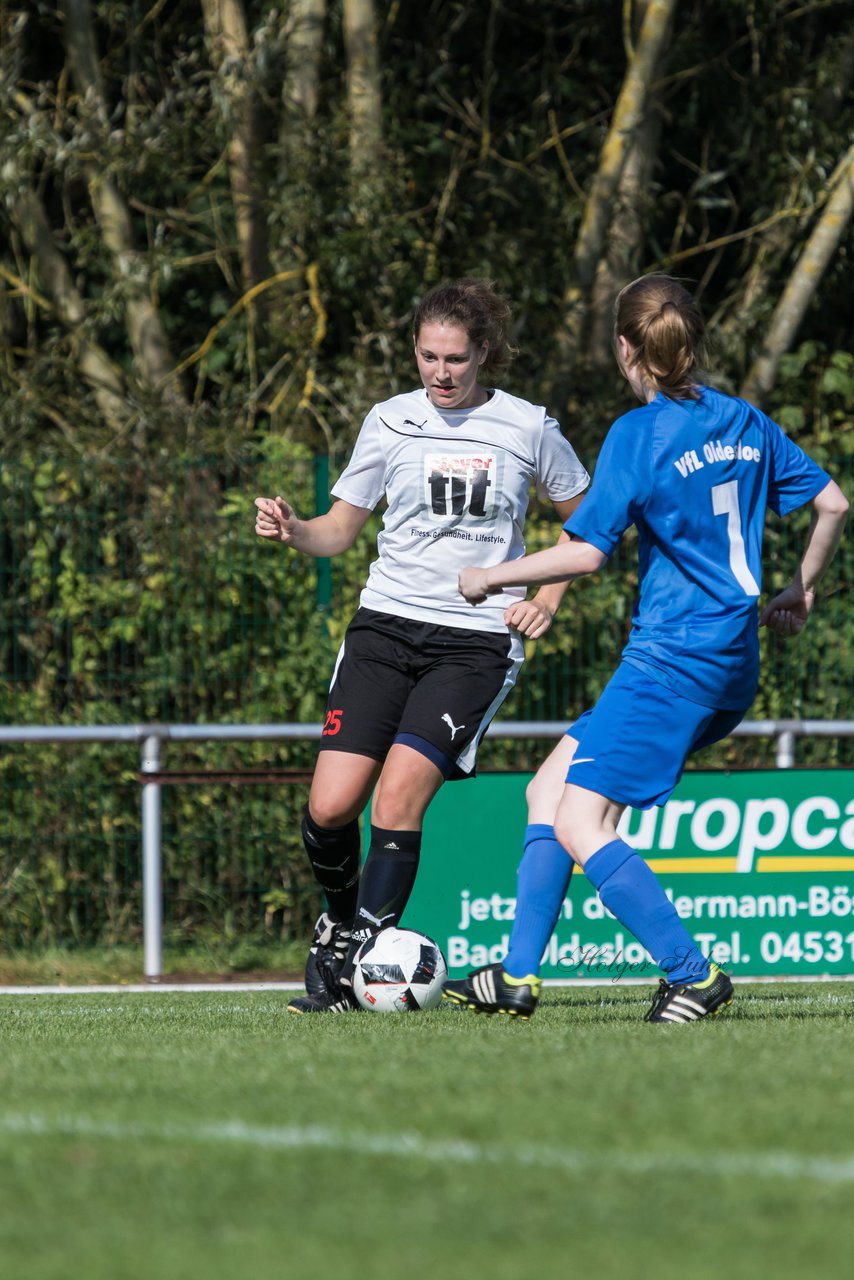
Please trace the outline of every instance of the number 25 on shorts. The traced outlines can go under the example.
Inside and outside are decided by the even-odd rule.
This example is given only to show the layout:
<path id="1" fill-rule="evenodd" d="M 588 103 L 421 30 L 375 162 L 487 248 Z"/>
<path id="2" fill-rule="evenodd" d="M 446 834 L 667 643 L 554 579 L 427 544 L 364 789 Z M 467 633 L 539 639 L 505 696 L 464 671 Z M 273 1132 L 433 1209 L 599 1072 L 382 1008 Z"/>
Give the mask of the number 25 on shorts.
<path id="1" fill-rule="evenodd" d="M 342 709 L 327 710 L 325 721 L 322 731 L 322 736 L 333 736 L 339 732 L 341 725 Z"/>

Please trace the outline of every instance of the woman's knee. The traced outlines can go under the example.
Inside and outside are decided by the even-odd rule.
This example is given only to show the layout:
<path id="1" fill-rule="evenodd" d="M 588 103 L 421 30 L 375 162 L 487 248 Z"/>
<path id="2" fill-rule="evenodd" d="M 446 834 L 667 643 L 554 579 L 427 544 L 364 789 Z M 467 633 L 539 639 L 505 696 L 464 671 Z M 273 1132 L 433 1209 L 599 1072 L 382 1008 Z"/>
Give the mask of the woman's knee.
<path id="1" fill-rule="evenodd" d="M 362 814 L 370 798 L 380 767 L 379 763 L 367 758 L 345 753 L 322 751 L 318 757 L 309 795 L 308 807 L 313 820 L 322 828 L 333 829 L 345 825 Z"/>
<path id="2" fill-rule="evenodd" d="M 344 826 L 361 815 L 365 808 L 371 792 L 355 780 L 348 779 L 345 772 L 336 780 L 331 779 L 328 775 L 320 777 L 316 774 L 311 787 L 308 802 L 309 813 L 314 822 L 323 829 L 334 829 Z"/>
<path id="3" fill-rule="evenodd" d="M 420 830 L 426 810 L 444 781 L 443 776 L 435 764 L 419 752 L 404 744 L 395 744 L 391 749 L 376 784 L 371 804 L 373 824 L 390 830 Z"/>
<path id="4" fill-rule="evenodd" d="M 310 796 L 308 806 L 309 814 L 316 825 L 325 830 L 332 830 L 346 825 L 361 814 L 364 806 L 351 798 L 324 793 Z"/>
<path id="5" fill-rule="evenodd" d="M 571 856 L 574 856 L 571 838 L 571 827 L 562 819 L 556 816 L 554 824 L 555 837 Z"/>
<path id="6" fill-rule="evenodd" d="M 417 830 L 421 828 L 426 806 L 419 797 L 413 796 L 405 786 L 386 786 L 379 787 L 374 796 L 371 806 L 371 817 L 373 825 L 389 830 Z"/>
<path id="7" fill-rule="evenodd" d="M 611 801 L 605 797 L 578 787 L 568 786 L 562 800 L 554 822 L 556 836 L 568 851 L 578 865 L 583 866 L 588 858 L 602 847 L 617 838 L 617 828 L 624 806 Z"/>
<path id="8" fill-rule="evenodd" d="M 558 808 L 554 821 L 555 836 L 574 860 L 578 861 L 579 847 L 579 823 L 571 800 L 565 798 Z"/>
<path id="9" fill-rule="evenodd" d="M 526 789 L 526 800 L 530 822 L 552 824 L 563 793 L 565 783 L 562 776 L 556 777 L 553 770 L 541 769 L 528 783 Z"/>

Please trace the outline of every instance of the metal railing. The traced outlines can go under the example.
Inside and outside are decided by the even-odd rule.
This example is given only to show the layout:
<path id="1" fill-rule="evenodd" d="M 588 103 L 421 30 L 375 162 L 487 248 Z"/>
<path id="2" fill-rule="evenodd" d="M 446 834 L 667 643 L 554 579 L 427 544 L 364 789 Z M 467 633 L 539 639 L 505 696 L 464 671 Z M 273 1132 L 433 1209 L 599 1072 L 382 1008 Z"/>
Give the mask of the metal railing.
<path id="1" fill-rule="evenodd" d="M 231 725 L 155 724 L 133 725 L 69 726 L 0 726 L 0 744 L 108 742 L 140 744 L 141 814 L 143 902 L 144 979 L 157 982 L 162 974 L 163 903 L 162 898 L 162 830 L 161 787 L 166 776 L 162 768 L 162 749 L 165 742 L 296 740 L 315 740 L 321 737 L 322 724 L 261 724 Z M 854 737 L 854 720 L 768 720 L 744 721 L 732 731 L 731 737 L 765 737 L 775 740 L 775 767 L 785 769 L 794 767 L 796 739 L 803 737 Z M 487 730 L 491 737 L 513 739 L 560 738 L 566 731 L 566 722 L 538 721 L 497 721 Z"/>

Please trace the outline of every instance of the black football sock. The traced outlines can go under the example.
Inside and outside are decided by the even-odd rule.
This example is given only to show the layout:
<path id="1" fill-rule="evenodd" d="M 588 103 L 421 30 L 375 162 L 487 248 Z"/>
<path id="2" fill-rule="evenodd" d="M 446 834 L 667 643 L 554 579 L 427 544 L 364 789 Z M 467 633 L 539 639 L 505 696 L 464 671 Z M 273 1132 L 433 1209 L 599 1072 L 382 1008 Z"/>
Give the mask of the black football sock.
<path id="1" fill-rule="evenodd" d="M 381 929 L 398 924 L 413 889 L 419 864 L 422 835 L 421 831 L 386 830 L 372 825 L 370 849 L 361 875 L 350 952 L 340 978 L 346 982 L 352 974 L 352 960 L 362 943 Z"/>
<path id="2" fill-rule="evenodd" d="M 340 828 L 323 828 L 316 824 L 306 806 L 301 827 L 304 846 L 316 878 L 326 897 L 330 914 L 339 921 L 349 922 L 355 913 L 359 889 L 359 875 L 361 846 L 358 821 L 354 820 Z"/>

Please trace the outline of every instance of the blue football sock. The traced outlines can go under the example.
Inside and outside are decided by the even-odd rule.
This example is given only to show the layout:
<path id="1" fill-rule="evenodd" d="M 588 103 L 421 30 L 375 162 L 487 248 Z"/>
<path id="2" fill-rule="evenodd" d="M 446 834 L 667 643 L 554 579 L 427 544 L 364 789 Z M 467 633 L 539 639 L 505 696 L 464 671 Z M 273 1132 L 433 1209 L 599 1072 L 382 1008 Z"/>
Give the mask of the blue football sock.
<path id="1" fill-rule="evenodd" d="M 622 840 L 617 839 L 604 846 L 588 859 L 584 867 L 585 874 L 597 890 L 604 905 L 642 944 L 665 974 L 669 983 L 699 982 L 709 976 L 709 962 L 702 954 L 682 924 L 676 911 L 654 874 L 640 855 Z"/>
<path id="2" fill-rule="evenodd" d="M 555 837 L 553 825 L 531 824 L 526 828 L 523 855 L 518 869 L 516 912 L 508 952 L 502 966 L 510 976 L 520 978 L 539 973 L 542 958 L 560 913 L 568 888 L 573 866 L 571 857 Z"/>

